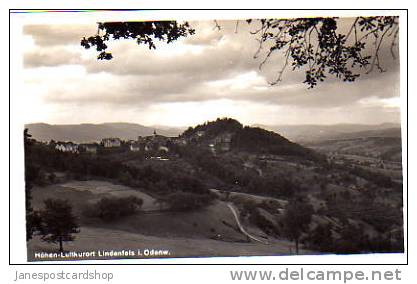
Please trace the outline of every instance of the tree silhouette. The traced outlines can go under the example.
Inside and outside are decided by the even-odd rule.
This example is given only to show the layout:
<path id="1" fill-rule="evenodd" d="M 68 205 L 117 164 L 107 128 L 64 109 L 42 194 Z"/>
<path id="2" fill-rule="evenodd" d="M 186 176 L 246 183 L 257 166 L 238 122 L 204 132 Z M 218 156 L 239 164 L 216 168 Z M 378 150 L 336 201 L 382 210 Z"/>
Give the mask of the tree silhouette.
<path id="1" fill-rule="evenodd" d="M 55 243 L 59 243 L 59 248 L 60 252 L 63 252 L 63 242 L 73 241 L 76 237 L 72 234 L 79 233 L 78 223 L 77 225 L 76 218 L 72 212 L 72 207 L 67 200 L 55 199 L 46 199 L 44 202 L 45 209 L 40 212 L 41 221 L 41 225 L 40 232 L 42 236 L 42 240 L 46 242 Z"/>
<path id="2" fill-rule="evenodd" d="M 334 250 L 334 242 L 332 234 L 332 225 L 329 223 L 325 224 L 319 224 L 310 232 L 308 237 L 306 239 L 307 242 L 312 249 L 317 250 L 321 252 L 330 252 Z"/>
<path id="3" fill-rule="evenodd" d="M 100 60 L 109 60 L 113 58 L 112 53 L 106 52 L 108 45 L 105 43 L 112 39 L 116 40 L 121 39 L 132 39 L 136 41 L 138 45 L 143 44 L 148 45 L 149 50 L 157 48 L 154 42 L 155 39 L 169 43 L 176 40 L 181 37 L 194 34 L 194 29 L 190 28 L 188 22 L 179 25 L 176 21 L 151 21 L 149 22 L 112 22 L 98 23 L 98 31 L 95 36 L 85 37 L 81 40 L 81 44 L 84 48 L 88 49 L 94 46 L 99 53 L 97 58 Z M 102 30 L 104 34 L 99 34 Z"/>
<path id="4" fill-rule="evenodd" d="M 24 141 L 25 163 L 25 200 L 26 222 L 26 241 L 30 240 L 35 232 L 39 229 L 40 222 L 40 218 L 38 212 L 33 209 L 31 204 L 32 196 L 32 192 L 33 184 L 39 174 L 39 168 L 35 167 L 31 160 L 31 156 L 32 148 L 34 141 L 31 137 L 32 136 L 28 133 L 28 129 L 24 129 Z"/>
<path id="5" fill-rule="evenodd" d="M 381 48 L 383 41 L 390 37 L 390 48 L 391 54 L 395 58 L 395 48 L 398 42 L 399 26 L 398 17 L 390 16 L 381 16 L 377 17 L 356 17 L 347 32 L 338 32 L 338 18 L 316 18 L 278 19 L 260 19 L 261 27 L 253 33 L 259 35 L 259 48 L 255 56 L 256 58 L 263 46 L 268 45 L 268 52 L 261 64 L 260 68 L 268 61 L 274 52 L 283 51 L 284 63 L 282 67 L 277 73 L 276 79 L 270 83 L 274 85 L 281 81 L 284 72 L 290 64 L 292 70 L 301 69 L 305 71 L 305 84 L 312 88 L 325 79 L 329 74 L 346 82 L 352 82 L 361 75 L 359 71 L 365 69 L 368 74 L 378 67 L 379 71 L 384 72 L 380 59 Z M 372 44 L 371 51 L 365 48 Z M 247 20 L 250 24 L 253 20 Z"/>
<path id="6" fill-rule="evenodd" d="M 300 199 L 294 199 L 287 204 L 283 218 L 284 228 L 284 234 L 291 240 L 295 242 L 296 251 L 297 255 L 299 251 L 299 241 L 302 233 L 306 231 L 310 222 L 313 211 L 312 206 L 308 203 Z"/>
<path id="7" fill-rule="evenodd" d="M 283 19 L 271 19 L 245 20 L 248 24 L 254 26 L 257 30 L 250 32 L 258 36 L 259 48 L 255 51 L 254 58 L 260 56 L 262 50 L 266 50 L 266 54 L 259 66 L 260 70 L 266 62 L 272 60 L 271 55 L 281 52 L 283 64 L 277 72 L 276 77 L 270 84 L 274 85 L 282 81 L 284 72 L 290 67 L 293 71 L 299 69 L 305 71 L 305 78 L 303 82 L 311 89 L 331 75 L 345 82 L 354 82 L 360 75 L 360 71 L 371 72 L 376 68 L 381 72 L 385 71 L 381 62 L 381 49 L 384 41 L 389 41 L 390 50 L 393 58 L 396 58 L 395 49 L 398 44 L 399 26 L 399 19 L 395 16 L 377 16 L 373 17 L 359 17 L 355 18 L 347 31 L 339 31 L 339 25 L 338 18 L 330 17 Z M 169 43 L 178 39 L 195 33 L 188 23 L 179 24 L 175 21 L 153 21 L 149 22 L 115 22 L 99 23 L 97 35 L 81 39 L 81 45 L 86 48 L 94 46 L 99 53 L 98 60 L 109 60 L 113 58 L 111 53 L 106 52 L 107 47 L 106 43 L 111 39 L 133 39 L 139 44 L 148 45 L 149 49 L 155 49 L 154 39 Z M 215 20 L 215 29 L 221 32 L 221 25 Z M 238 27 L 239 21 L 236 21 L 236 33 Z M 99 32 L 104 32 L 103 36 Z"/>

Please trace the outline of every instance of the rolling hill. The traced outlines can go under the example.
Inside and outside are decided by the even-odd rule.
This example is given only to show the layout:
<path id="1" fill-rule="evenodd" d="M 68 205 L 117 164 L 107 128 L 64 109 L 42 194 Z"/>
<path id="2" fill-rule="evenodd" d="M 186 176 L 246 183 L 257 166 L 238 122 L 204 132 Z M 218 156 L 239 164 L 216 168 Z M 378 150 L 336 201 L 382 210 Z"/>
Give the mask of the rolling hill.
<path id="1" fill-rule="evenodd" d="M 184 132 L 181 136 L 189 139 L 192 137 L 196 137 L 193 139 L 197 144 L 204 145 L 216 144 L 217 142 L 224 143 L 224 139 L 228 140 L 227 136 L 230 136 L 230 148 L 232 151 L 252 153 L 291 156 L 297 156 L 307 159 L 316 160 L 321 158 L 315 152 L 296 143 L 290 141 L 280 134 L 257 127 L 244 126 L 236 120 L 228 118 L 223 118 L 197 126 L 193 128 L 191 127 Z"/>
<path id="2" fill-rule="evenodd" d="M 326 153 L 334 152 L 333 153 L 356 155 L 375 158 L 397 162 L 401 162 L 402 150 L 401 129 L 397 128 L 388 128 L 386 129 L 371 130 L 349 133 L 345 133 L 334 136 L 330 139 L 324 139 L 320 141 L 305 143 L 305 145 L 318 151 Z"/>
<path id="3" fill-rule="evenodd" d="M 253 125 L 255 126 L 279 133 L 292 141 L 301 143 L 322 141 L 326 140 L 365 137 L 376 136 L 381 137 L 393 136 L 400 137 L 401 133 L 399 124 L 389 123 L 385 123 L 376 125 L 354 124 L 345 124 L 323 125 Z"/>

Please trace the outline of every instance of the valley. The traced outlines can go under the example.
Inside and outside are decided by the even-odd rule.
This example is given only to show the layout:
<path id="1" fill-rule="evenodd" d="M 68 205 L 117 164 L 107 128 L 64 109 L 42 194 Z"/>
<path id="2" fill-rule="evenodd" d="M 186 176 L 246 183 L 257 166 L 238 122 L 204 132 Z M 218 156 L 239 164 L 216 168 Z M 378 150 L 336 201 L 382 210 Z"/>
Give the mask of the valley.
<path id="1" fill-rule="evenodd" d="M 27 173 L 27 181 L 31 186 L 31 205 L 34 211 L 42 211 L 44 201 L 50 198 L 66 199 L 71 205 L 80 229 L 74 240 L 65 243 L 65 251 L 123 249 L 142 250 L 147 248 L 168 249 L 172 257 L 267 255 L 391 252 L 403 252 L 403 193 L 401 159 L 401 139 L 386 137 L 372 137 L 317 141 L 313 143 L 295 143 L 276 133 L 261 128 L 244 126 L 234 119 L 219 119 L 186 130 L 176 138 L 157 134 L 141 137 L 135 142 L 121 141 L 120 146 L 107 148 L 97 143 L 97 152 L 61 152 L 53 144 L 31 140 L 26 157 Z M 43 243 L 41 235 L 35 233 L 28 243 L 28 259 L 32 261 L 35 251 L 56 251 L 56 244 Z M 138 150 L 132 151 L 128 143 L 136 143 Z"/>

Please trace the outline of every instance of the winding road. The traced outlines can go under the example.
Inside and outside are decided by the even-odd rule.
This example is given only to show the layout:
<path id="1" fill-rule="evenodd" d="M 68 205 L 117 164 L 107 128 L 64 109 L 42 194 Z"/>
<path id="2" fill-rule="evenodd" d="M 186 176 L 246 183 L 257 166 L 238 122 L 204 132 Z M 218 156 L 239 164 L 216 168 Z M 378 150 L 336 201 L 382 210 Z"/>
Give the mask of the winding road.
<path id="1" fill-rule="evenodd" d="M 227 205 L 232 212 L 235 218 L 235 219 L 240 231 L 249 238 L 255 241 L 265 244 L 269 244 L 269 243 L 254 236 L 247 232 L 242 225 L 239 219 L 239 217 L 238 213 L 236 209 L 231 203 L 227 203 Z"/>

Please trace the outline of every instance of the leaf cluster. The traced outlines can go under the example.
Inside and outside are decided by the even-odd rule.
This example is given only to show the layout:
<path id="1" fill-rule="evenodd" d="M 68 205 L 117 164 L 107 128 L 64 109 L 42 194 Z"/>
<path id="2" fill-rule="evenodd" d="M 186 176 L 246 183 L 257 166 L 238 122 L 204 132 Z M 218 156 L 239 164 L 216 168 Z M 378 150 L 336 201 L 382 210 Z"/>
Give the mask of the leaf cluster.
<path id="1" fill-rule="evenodd" d="M 191 28 L 188 22 L 180 24 L 175 21 L 150 21 L 148 22 L 104 22 L 98 23 L 98 31 L 96 35 L 88 37 L 83 37 L 80 45 L 87 49 L 94 47 L 99 53 L 97 58 L 100 60 L 109 60 L 113 58 L 112 54 L 107 51 L 108 46 L 107 44 L 111 39 L 115 40 L 124 39 L 134 39 L 138 45 L 142 44 L 147 45 L 149 49 L 156 49 L 155 40 L 164 41 L 162 42 L 170 43 L 182 37 L 194 34 L 195 30 Z M 100 32 L 105 32 L 101 36 Z"/>
<path id="2" fill-rule="evenodd" d="M 305 71 L 305 84 L 312 88 L 326 79 L 328 74 L 347 82 L 354 82 L 360 75 L 360 69 L 367 69 L 368 74 L 375 66 L 382 72 L 384 71 L 379 60 L 381 45 L 386 37 L 391 37 L 391 52 L 395 58 L 393 49 L 398 39 L 398 17 L 388 16 L 378 17 L 358 17 L 352 24 L 348 32 L 341 32 L 338 28 L 338 18 L 320 18 L 273 19 L 247 20 L 250 25 L 259 21 L 261 27 L 251 33 L 259 35 L 259 49 L 255 54 L 255 58 L 266 45 L 268 50 L 264 59 L 260 65 L 260 69 L 270 59 L 273 53 L 282 52 L 284 57 L 283 67 L 278 71 L 276 79 L 269 83 L 273 85 L 281 82 L 284 71 L 290 66 L 292 70 L 301 69 Z M 375 48 L 366 48 L 370 44 Z"/>

